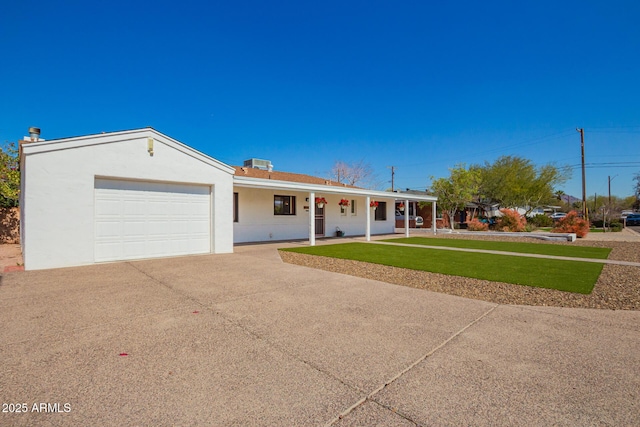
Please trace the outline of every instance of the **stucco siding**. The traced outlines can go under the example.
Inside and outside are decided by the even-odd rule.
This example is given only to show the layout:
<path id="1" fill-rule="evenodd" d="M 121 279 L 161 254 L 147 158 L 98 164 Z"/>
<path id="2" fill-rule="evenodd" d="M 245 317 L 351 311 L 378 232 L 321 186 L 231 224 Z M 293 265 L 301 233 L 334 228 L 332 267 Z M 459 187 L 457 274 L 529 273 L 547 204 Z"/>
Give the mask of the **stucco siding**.
<path id="1" fill-rule="evenodd" d="M 315 203 L 307 201 L 310 193 L 291 191 L 237 187 L 233 190 L 238 194 L 238 221 L 233 224 L 234 243 L 284 240 L 295 239 L 309 239 L 309 210 L 304 207 L 313 208 Z M 325 237 L 335 236 L 336 226 L 345 232 L 346 236 L 364 235 L 366 230 L 366 209 L 371 209 L 366 205 L 366 197 L 344 197 L 350 200 L 356 200 L 356 214 L 351 214 L 351 207 L 347 208 L 346 215 L 342 215 L 338 203 L 342 197 L 338 195 L 316 193 L 316 197 L 324 197 L 327 201 L 325 208 Z M 375 221 L 373 209 L 371 213 L 371 234 L 394 233 L 394 222 L 393 199 L 375 199 L 387 202 L 387 221 Z M 274 199 L 275 195 L 296 197 L 296 215 L 274 215 Z"/>

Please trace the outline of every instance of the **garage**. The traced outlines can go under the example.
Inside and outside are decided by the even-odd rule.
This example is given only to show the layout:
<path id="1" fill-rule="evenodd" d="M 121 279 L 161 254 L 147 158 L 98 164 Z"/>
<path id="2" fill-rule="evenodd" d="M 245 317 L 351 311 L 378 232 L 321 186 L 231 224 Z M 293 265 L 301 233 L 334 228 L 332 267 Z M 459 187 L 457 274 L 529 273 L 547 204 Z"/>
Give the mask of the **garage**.
<path id="1" fill-rule="evenodd" d="M 21 180 L 21 241 L 25 270 L 32 270 L 89 265 L 102 262 L 203 254 L 233 253 L 233 177 L 236 169 L 151 128 L 138 129 L 49 140 L 35 138 L 20 142 Z"/>
<path id="2" fill-rule="evenodd" d="M 209 253 L 211 249 L 211 190 L 209 186 L 102 179 L 95 179 L 95 261 L 98 262 Z"/>

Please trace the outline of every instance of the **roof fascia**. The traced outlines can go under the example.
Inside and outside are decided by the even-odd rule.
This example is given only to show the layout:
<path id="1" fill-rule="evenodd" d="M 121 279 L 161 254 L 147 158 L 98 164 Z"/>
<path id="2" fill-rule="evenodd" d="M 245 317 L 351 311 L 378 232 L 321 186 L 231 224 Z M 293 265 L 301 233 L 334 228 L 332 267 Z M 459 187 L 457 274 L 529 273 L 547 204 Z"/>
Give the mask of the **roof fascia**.
<path id="1" fill-rule="evenodd" d="M 22 145 L 24 155 L 56 151 L 110 143 L 123 142 L 143 137 L 151 137 L 187 155 L 231 174 L 236 173 L 234 168 L 184 144 L 152 128 L 144 128 L 125 131 L 89 135 L 77 137 L 57 139 L 31 143 Z"/>
<path id="2" fill-rule="evenodd" d="M 165 135 L 153 129 L 149 130 L 154 133 L 162 140 L 169 145 L 171 145 L 179 151 L 222 170 L 232 175 L 235 175 L 235 168 L 195 149 L 179 141 Z"/>
<path id="3" fill-rule="evenodd" d="M 335 194 L 365 196 L 369 196 L 383 198 L 390 198 L 398 200 L 433 201 L 437 201 L 437 197 L 433 196 L 424 196 L 398 192 L 391 192 L 344 187 L 330 186 L 316 184 L 300 183 L 288 181 L 272 180 L 238 176 L 234 176 L 234 186 L 241 187 L 265 189 L 272 189 L 329 194 Z"/>

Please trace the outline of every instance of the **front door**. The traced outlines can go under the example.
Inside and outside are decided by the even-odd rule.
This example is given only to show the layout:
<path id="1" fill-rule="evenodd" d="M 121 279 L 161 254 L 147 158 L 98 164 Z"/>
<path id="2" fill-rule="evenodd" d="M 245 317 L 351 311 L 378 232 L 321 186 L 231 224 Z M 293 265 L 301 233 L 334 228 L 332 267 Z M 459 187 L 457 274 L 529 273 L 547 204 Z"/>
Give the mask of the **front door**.
<path id="1" fill-rule="evenodd" d="M 316 205 L 318 204 L 315 204 L 315 233 L 316 237 L 322 237 L 325 235 L 324 206 L 321 208 Z"/>

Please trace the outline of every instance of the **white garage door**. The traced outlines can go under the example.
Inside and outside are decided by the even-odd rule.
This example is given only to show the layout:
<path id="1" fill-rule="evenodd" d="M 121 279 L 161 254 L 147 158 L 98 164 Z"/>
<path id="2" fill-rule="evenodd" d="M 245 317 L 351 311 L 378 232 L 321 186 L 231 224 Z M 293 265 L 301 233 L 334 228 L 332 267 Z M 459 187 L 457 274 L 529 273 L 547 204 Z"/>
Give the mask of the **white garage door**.
<path id="1" fill-rule="evenodd" d="M 209 253 L 211 246 L 211 194 L 209 186 L 203 186 L 101 179 L 95 179 L 95 262 L 172 256 L 192 254 Z"/>

